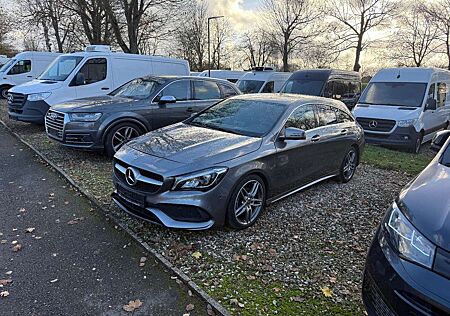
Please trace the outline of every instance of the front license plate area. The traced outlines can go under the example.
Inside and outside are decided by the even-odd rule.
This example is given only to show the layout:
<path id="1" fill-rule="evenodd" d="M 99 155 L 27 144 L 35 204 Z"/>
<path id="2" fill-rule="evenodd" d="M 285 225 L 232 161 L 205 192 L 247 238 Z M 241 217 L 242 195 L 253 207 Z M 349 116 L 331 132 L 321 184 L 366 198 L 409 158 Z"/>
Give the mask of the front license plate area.
<path id="1" fill-rule="evenodd" d="M 121 198 L 122 198 L 128 202 L 140 207 L 143 208 L 145 207 L 145 196 L 141 194 L 137 193 L 131 191 L 119 184 L 118 184 L 117 188 L 117 192 Z"/>

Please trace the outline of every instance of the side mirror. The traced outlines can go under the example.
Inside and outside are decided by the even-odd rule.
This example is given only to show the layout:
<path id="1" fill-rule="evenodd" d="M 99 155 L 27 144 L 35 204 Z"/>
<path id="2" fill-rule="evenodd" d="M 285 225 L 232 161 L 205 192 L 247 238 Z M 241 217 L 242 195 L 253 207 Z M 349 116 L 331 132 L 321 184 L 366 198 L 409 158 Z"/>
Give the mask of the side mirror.
<path id="1" fill-rule="evenodd" d="M 163 96 L 159 98 L 158 102 L 159 104 L 176 103 L 176 98 L 173 96 L 169 96 L 168 94 L 167 96 Z"/>
<path id="2" fill-rule="evenodd" d="M 438 152 L 450 137 L 450 130 L 445 130 L 437 133 L 434 137 L 431 143 L 431 149 L 437 152 L 437 150 Z"/>
<path id="3" fill-rule="evenodd" d="M 281 140 L 306 140 L 306 133 L 304 130 L 292 127 L 287 127 L 280 133 L 279 138 Z"/>
<path id="4" fill-rule="evenodd" d="M 75 82 L 74 82 L 76 86 L 83 85 L 85 84 L 85 77 L 83 73 L 77 73 L 76 77 L 75 78 Z"/>
<path id="5" fill-rule="evenodd" d="M 436 110 L 437 108 L 437 104 L 435 99 L 433 98 L 429 98 L 426 103 L 425 107 L 425 111 L 428 110 Z"/>

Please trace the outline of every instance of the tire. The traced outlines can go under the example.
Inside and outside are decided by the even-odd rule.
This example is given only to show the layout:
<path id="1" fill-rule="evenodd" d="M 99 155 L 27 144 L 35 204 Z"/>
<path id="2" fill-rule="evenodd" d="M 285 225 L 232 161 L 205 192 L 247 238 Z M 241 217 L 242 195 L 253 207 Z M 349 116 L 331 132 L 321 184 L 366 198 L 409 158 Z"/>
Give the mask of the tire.
<path id="1" fill-rule="evenodd" d="M 350 181 L 353 177 L 357 167 L 359 159 L 359 154 L 358 150 L 354 147 L 351 147 L 347 152 L 341 164 L 338 178 L 339 182 L 344 183 L 346 183 Z"/>
<path id="2" fill-rule="evenodd" d="M 258 175 L 248 175 L 241 179 L 232 192 L 227 209 L 227 222 L 229 226 L 235 229 L 244 229 L 253 225 L 257 220 L 265 207 L 266 201 L 266 187 L 264 181 Z M 250 207 L 252 211 L 248 211 Z M 254 192 L 251 190 L 257 190 Z"/>
<path id="3" fill-rule="evenodd" d="M 11 88 L 8 86 L 2 86 L 4 87 L 0 87 L 0 99 L 7 99 L 8 94 L 8 90 Z"/>
<path id="4" fill-rule="evenodd" d="M 108 133 L 105 140 L 105 152 L 107 156 L 111 158 L 124 144 L 132 139 L 137 137 L 143 134 L 142 128 L 136 124 L 131 122 L 124 122 L 118 124 L 111 129 Z"/>
<path id="5" fill-rule="evenodd" d="M 420 151 L 420 149 L 422 144 L 423 138 L 424 137 L 422 132 L 420 132 L 417 137 L 414 144 L 410 147 L 410 152 L 414 154 L 418 154 Z"/>

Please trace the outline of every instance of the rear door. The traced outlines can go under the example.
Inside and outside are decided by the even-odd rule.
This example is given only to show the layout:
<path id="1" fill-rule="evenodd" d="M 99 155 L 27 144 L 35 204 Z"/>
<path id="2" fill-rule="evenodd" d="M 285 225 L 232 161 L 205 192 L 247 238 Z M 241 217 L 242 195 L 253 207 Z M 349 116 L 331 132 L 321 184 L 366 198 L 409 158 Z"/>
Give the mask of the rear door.
<path id="1" fill-rule="evenodd" d="M 193 94 L 189 106 L 187 109 L 189 115 L 200 111 L 218 102 L 222 99 L 222 94 L 220 89 L 217 83 L 213 81 L 207 80 L 198 80 L 192 79 Z"/>

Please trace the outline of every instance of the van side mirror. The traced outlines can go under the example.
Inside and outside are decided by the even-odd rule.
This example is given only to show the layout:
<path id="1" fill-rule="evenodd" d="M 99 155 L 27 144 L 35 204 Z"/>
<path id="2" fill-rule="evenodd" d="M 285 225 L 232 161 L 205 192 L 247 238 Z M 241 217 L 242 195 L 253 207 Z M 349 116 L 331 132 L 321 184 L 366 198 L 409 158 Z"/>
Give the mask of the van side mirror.
<path id="1" fill-rule="evenodd" d="M 161 104 L 176 103 L 176 98 L 174 96 L 166 95 L 168 96 L 163 96 L 159 98 L 158 103 Z"/>
<path id="2" fill-rule="evenodd" d="M 77 73 L 76 77 L 75 75 L 75 80 L 74 82 L 75 86 L 84 85 L 85 83 L 85 77 L 83 73 Z"/>
<path id="3" fill-rule="evenodd" d="M 445 130 L 437 133 L 434 137 L 431 143 L 431 149 L 437 152 L 438 151 L 443 147 L 446 142 L 450 137 L 450 130 Z"/>
<path id="4" fill-rule="evenodd" d="M 281 140 L 306 140 L 306 133 L 304 130 L 292 127 L 286 127 L 288 128 L 284 128 L 282 132 L 280 133 L 279 138 Z"/>
<path id="5" fill-rule="evenodd" d="M 425 111 L 430 110 L 436 110 L 437 108 L 437 103 L 435 99 L 433 98 L 429 98 L 426 103 L 425 107 Z"/>

